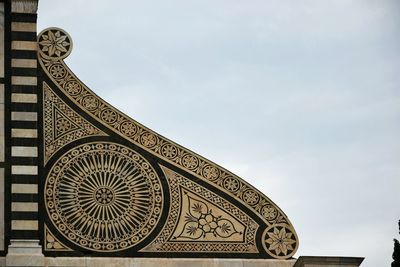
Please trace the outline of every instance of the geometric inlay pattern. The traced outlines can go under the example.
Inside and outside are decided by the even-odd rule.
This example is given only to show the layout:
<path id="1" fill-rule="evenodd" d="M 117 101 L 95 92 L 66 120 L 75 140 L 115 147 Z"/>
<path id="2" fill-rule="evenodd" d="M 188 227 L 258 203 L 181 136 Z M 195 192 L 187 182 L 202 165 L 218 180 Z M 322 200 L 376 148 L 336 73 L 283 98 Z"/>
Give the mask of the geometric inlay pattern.
<path id="1" fill-rule="evenodd" d="M 55 27 L 47 28 L 39 34 L 38 44 L 39 48 L 39 52 L 42 57 L 50 59 L 62 59 L 67 57 L 71 53 L 72 49 L 72 40 L 70 36 L 66 32 L 61 29 Z"/>
<path id="2" fill-rule="evenodd" d="M 72 38 L 64 31 L 57 28 L 48 28 L 38 35 L 38 60 L 44 75 L 44 157 L 48 175 L 46 181 L 45 202 L 49 218 L 57 230 L 69 241 L 83 248 L 98 252 L 119 251 L 129 248 L 142 255 L 168 257 L 173 253 L 200 252 L 204 257 L 209 253 L 234 253 L 236 257 L 244 255 L 250 257 L 289 259 L 294 255 L 299 245 L 295 229 L 283 211 L 266 196 L 241 178 L 203 157 L 149 129 L 116 109 L 99 97 L 76 77 L 63 60 L 72 51 Z M 146 174 L 148 192 L 136 195 L 134 185 L 126 182 L 119 172 L 109 170 L 106 166 L 112 166 L 126 160 L 135 170 Z M 85 137 L 103 135 L 96 140 L 110 140 L 106 136 L 130 144 L 130 148 L 114 143 L 100 142 L 81 145 L 69 151 L 63 151 L 67 144 Z M 164 189 L 155 171 L 146 159 L 161 166 L 167 179 L 162 181 Z M 119 187 L 110 187 L 109 184 L 118 179 L 118 185 L 126 186 L 131 199 L 127 201 L 127 193 Z M 160 220 L 166 224 L 157 226 L 161 231 L 152 235 L 152 241 L 149 235 Z M 140 205 L 129 205 L 138 199 L 144 202 L 147 209 L 140 210 Z M 79 109 L 79 114 L 65 103 L 70 102 Z M 100 155 L 112 158 L 113 165 Z M 48 161 L 58 151 L 59 158 Z M 170 165 L 180 170 L 176 172 L 168 169 Z M 162 195 L 163 189 L 168 191 L 167 197 Z M 234 199 L 235 205 L 227 199 Z M 139 161 L 145 162 L 146 169 Z M 128 157 L 123 151 L 131 153 Z M 135 247 L 145 239 L 141 246 Z"/>
<path id="3" fill-rule="evenodd" d="M 293 234 L 291 229 L 287 228 L 285 224 L 277 224 L 266 229 L 265 230 L 263 236 L 263 245 L 267 252 L 272 256 L 276 258 L 285 258 L 286 254 L 291 254 L 295 248 L 294 246 L 295 242 L 293 239 Z"/>
<path id="4" fill-rule="evenodd" d="M 65 93 L 69 98 L 84 110 L 110 129 L 126 138 L 133 143 L 173 164 L 183 168 L 190 173 L 203 178 L 206 181 L 216 186 L 222 190 L 234 195 L 253 210 L 261 217 L 267 220 L 268 225 L 276 223 L 285 223 L 289 226 L 290 224 L 286 216 L 279 210 L 275 206 L 270 200 L 240 178 L 202 157 L 184 148 L 157 134 L 115 109 L 103 100 L 95 95 L 92 91 L 79 81 L 71 71 L 67 67 L 63 61 L 48 60 L 42 57 L 39 62 L 49 75 L 49 76 Z M 56 68 L 60 70 L 66 75 L 60 76 L 51 71 Z M 293 239 L 298 238 L 294 234 Z M 270 216 L 273 214 L 277 216 Z"/>
<path id="5" fill-rule="evenodd" d="M 158 176 L 150 164 L 138 153 L 122 145 L 106 142 L 94 142 L 81 145 L 71 150 L 61 157 L 53 166 L 46 180 L 45 187 L 45 201 L 48 214 L 54 225 L 65 237 L 77 245 L 94 251 L 111 252 L 126 249 L 137 244 L 150 234 L 160 218 L 163 199 L 161 183 Z"/>
<path id="6" fill-rule="evenodd" d="M 60 149 L 67 144 L 78 139 L 89 136 L 105 136 L 105 133 L 85 120 L 69 107 L 56 95 L 48 85 L 44 81 L 43 86 L 43 93 L 44 99 L 43 103 L 44 111 L 44 137 L 45 145 L 44 158 L 46 162 Z"/>

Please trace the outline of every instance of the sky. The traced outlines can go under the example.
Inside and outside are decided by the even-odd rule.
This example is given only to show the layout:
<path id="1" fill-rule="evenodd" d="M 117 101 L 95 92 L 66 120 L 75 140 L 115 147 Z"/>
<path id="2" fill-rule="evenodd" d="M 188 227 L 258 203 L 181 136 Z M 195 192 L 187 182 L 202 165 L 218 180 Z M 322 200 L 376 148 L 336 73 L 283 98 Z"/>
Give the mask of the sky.
<path id="1" fill-rule="evenodd" d="M 400 2 L 381 0 L 290 1 L 286 0 L 241 0 L 163 1 L 39 0 L 38 31 L 53 26 L 63 28 L 73 37 L 74 49 L 66 61 L 72 70 L 93 90 L 104 99 L 142 124 L 228 169 L 253 185 L 274 201 L 288 215 L 300 238 L 300 247 L 295 256 L 354 256 L 365 257 L 362 267 L 390 266 L 394 238 L 400 238 L 396 224 L 400 217 L 400 48 Z"/>

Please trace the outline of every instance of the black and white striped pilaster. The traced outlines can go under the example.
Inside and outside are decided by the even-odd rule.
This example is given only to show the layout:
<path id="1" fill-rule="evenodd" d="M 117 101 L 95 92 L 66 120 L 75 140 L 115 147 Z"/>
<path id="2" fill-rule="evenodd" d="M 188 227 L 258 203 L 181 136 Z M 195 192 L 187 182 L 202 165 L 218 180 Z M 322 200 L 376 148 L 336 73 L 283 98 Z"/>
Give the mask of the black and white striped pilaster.
<path id="1" fill-rule="evenodd" d="M 39 230 L 38 215 L 38 100 L 37 71 L 36 14 L 22 13 L 12 13 L 11 18 L 11 78 L 10 113 L 11 159 L 10 157 L 11 169 L 11 239 L 39 239 L 38 230 Z"/>
<path id="2" fill-rule="evenodd" d="M 3 30 L 0 30 L 0 256 L 3 256 L 5 253 L 6 244 L 5 225 L 5 211 L 6 207 L 5 200 L 6 200 L 5 193 L 6 193 L 5 186 L 5 145 L 5 68 L 6 64 L 5 53 L 5 43 L 6 21 L 5 14 L 7 10 L 5 1 L 0 1 L 0 28 Z"/>

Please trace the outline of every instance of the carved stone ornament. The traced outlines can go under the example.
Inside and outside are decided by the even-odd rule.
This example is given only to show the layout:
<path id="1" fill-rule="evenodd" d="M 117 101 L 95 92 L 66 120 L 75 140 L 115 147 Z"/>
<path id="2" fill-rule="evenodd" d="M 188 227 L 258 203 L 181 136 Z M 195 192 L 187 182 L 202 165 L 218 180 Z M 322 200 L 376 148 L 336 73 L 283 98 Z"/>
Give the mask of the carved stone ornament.
<path id="1" fill-rule="evenodd" d="M 60 60 L 65 58 L 71 53 L 72 49 L 72 40 L 68 33 L 67 33 L 61 29 L 54 27 L 50 28 L 47 28 L 39 34 L 38 44 L 39 46 L 39 52 L 42 57 L 48 59 L 56 60 Z M 57 68 L 53 68 L 53 72 L 57 70 Z"/>
<path id="2" fill-rule="evenodd" d="M 95 251 L 111 251 L 122 250 L 133 246 L 149 235 L 159 220 L 163 201 L 160 179 L 149 163 L 139 154 L 125 146 L 106 142 L 94 142 L 84 144 L 76 147 L 60 157 L 50 170 L 45 186 L 46 195 L 45 200 L 47 211 L 52 222 L 63 235 L 78 246 Z"/>
<path id="3" fill-rule="evenodd" d="M 46 231 L 43 241 L 47 244 L 46 255 L 53 256 L 60 252 L 67 256 L 92 255 L 96 256 L 151 257 L 216 257 L 289 259 L 296 253 L 299 243 L 295 230 L 284 212 L 266 196 L 242 179 L 223 168 L 147 128 L 116 109 L 95 94 L 76 77 L 63 61 L 72 51 L 72 38 L 60 28 L 47 28 L 38 35 L 38 59 L 42 74 L 41 86 L 43 91 L 43 114 L 41 121 L 43 135 L 44 173 L 42 202 L 46 206 L 42 224 Z"/>

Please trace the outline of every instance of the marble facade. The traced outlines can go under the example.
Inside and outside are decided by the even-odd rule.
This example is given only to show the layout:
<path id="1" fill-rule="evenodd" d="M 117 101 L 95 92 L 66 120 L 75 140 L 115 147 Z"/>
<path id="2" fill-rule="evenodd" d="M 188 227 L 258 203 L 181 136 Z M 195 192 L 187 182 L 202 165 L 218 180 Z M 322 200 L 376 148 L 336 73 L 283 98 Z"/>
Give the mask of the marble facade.
<path id="1" fill-rule="evenodd" d="M 0 2 L 0 179 L 0 266 L 157 266 L 252 266 L 279 267 L 322 266 L 359 266 L 363 258 L 294 257 L 299 245 L 298 236 L 287 215 L 271 200 L 243 179 L 205 158 L 147 128 L 110 105 L 80 81 L 64 62 L 73 49 L 72 37 L 60 28 L 48 28 L 37 34 L 37 0 L 12 0 Z"/>

